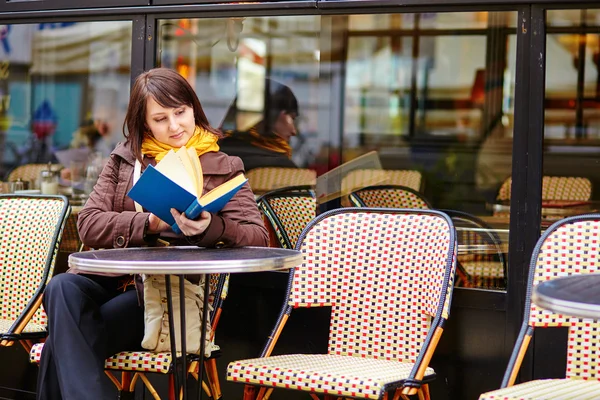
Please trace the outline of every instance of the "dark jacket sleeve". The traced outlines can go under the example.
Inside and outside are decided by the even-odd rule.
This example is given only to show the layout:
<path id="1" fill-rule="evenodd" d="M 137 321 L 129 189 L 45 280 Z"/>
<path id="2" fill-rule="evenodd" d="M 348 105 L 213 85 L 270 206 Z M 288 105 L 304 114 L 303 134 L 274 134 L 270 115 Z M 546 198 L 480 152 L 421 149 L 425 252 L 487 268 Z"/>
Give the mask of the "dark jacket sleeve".
<path id="1" fill-rule="evenodd" d="M 195 245 L 203 247 L 228 247 L 251 246 L 269 246 L 268 233 L 263 223 L 262 216 L 257 206 L 254 195 L 247 182 L 226 205 L 219 213 L 213 214 L 210 225 L 203 234 L 187 238 L 189 242 Z M 231 173 L 225 180 L 229 180 L 243 172 L 243 163 L 238 157 L 229 157 L 231 168 Z"/>
<path id="2" fill-rule="evenodd" d="M 150 216 L 147 212 L 139 213 L 135 211 L 124 210 L 124 199 L 133 170 L 131 166 L 124 164 L 119 156 L 111 155 L 85 205 L 79 214 L 77 224 L 80 237 L 84 244 L 93 248 L 117 248 L 142 246 L 147 244 L 143 238 L 146 221 Z"/>

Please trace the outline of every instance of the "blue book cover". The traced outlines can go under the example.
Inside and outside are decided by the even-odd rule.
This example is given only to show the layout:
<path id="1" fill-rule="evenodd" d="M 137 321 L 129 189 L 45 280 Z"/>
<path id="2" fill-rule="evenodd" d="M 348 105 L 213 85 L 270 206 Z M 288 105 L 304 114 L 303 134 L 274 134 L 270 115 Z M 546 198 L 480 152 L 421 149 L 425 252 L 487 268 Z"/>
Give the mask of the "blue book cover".
<path id="1" fill-rule="evenodd" d="M 219 212 L 248 180 L 243 175 L 239 175 L 205 194 L 199 199 L 194 195 L 174 182 L 150 164 L 128 193 L 129 197 L 170 225 L 175 233 L 182 233 L 170 212 L 171 207 L 183 213 L 190 219 L 196 219 L 203 210 L 214 213 Z"/>

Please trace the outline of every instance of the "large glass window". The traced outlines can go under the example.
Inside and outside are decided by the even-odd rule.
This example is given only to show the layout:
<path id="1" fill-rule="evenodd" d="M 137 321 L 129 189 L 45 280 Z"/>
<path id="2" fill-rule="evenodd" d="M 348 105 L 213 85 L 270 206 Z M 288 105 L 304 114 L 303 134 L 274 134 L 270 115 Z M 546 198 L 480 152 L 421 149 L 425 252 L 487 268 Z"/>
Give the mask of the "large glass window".
<path id="1" fill-rule="evenodd" d="M 27 164 L 58 163 L 57 155 L 61 150 L 79 149 L 107 157 L 118 141 L 122 140 L 122 126 L 129 95 L 132 27 L 131 21 L 109 21 L 105 22 L 83 22 L 0 25 L 0 177 L 8 178 L 16 167 Z M 32 187 L 37 178 L 30 176 Z"/>
<path id="2" fill-rule="evenodd" d="M 567 216 L 591 212 L 598 206 L 598 190 L 600 186 L 600 173 L 598 168 L 600 157 L 600 19 L 599 10 L 551 10 L 547 12 L 547 45 L 545 120 L 544 143 L 544 169 L 542 203 L 542 228 L 547 227 L 556 220 Z"/>
<path id="3" fill-rule="evenodd" d="M 510 189 L 502 189 L 505 182 L 510 182 L 512 150 L 516 43 L 516 12 L 470 12 L 464 13 L 390 14 L 373 15 L 272 17 L 161 20 L 159 26 L 158 49 L 159 65 L 177 69 L 195 87 L 211 124 L 223 131 L 222 150 L 242 158 L 249 176 L 261 168 L 296 169 L 290 180 L 279 180 L 278 185 L 316 184 L 317 194 L 340 205 L 350 205 L 348 194 L 363 187 L 382 184 L 403 186 L 430 208 L 449 210 L 460 229 L 462 268 L 458 286 L 503 290 L 506 282 L 506 253 L 509 203 Z M 256 192 L 274 188 L 250 178 L 251 185 Z"/>

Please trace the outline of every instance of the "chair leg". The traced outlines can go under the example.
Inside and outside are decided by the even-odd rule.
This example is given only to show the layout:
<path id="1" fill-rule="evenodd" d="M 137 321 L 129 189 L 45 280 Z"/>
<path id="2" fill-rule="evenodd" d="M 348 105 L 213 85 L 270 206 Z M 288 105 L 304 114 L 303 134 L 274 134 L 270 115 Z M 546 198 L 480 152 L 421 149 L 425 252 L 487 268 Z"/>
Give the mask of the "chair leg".
<path id="1" fill-rule="evenodd" d="M 175 400 L 175 385 L 174 380 L 175 378 L 173 373 L 171 373 L 170 375 L 169 373 L 168 386 L 169 400 Z"/>
<path id="2" fill-rule="evenodd" d="M 255 400 L 256 396 L 256 387 L 255 387 L 251 385 L 245 385 L 244 387 L 243 400 Z"/>
<path id="3" fill-rule="evenodd" d="M 212 358 L 205 362 L 205 368 L 207 375 L 208 382 L 214 395 L 213 398 L 216 400 L 221 398 L 222 394 L 217 370 L 216 359 Z"/>
<path id="4" fill-rule="evenodd" d="M 398 399 L 406 400 L 410 400 L 409 397 L 403 394 L 402 393 L 402 388 L 398 388 L 400 389 L 396 389 L 393 399 L 394 400 L 400 400 Z"/>
<path id="5" fill-rule="evenodd" d="M 422 387 L 422 389 L 424 396 L 425 400 L 430 400 L 430 395 L 429 388 L 428 384 L 424 384 Z"/>
<path id="6" fill-rule="evenodd" d="M 267 388 L 265 387 L 261 387 L 258 392 L 258 394 L 256 398 L 256 400 L 264 400 L 264 398 Z"/>
<path id="7" fill-rule="evenodd" d="M 266 392 L 265 397 L 264 395 L 263 400 L 268 400 L 274 389 L 275 388 L 269 388 Z"/>
<path id="8" fill-rule="evenodd" d="M 155 400 L 161 400 L 160 397 L 152 385 L 144 374 L 136 373 L 136 376 L 140 376 L 139 377 L 143 382 L 146 387 Z M 172 391 L 169 391 L 169 395 L 171 395 Z M 169 381 L 169 385 L 170 387 L 170 383 Z M 135 376 L 134 379 L 136 379 Z"/>

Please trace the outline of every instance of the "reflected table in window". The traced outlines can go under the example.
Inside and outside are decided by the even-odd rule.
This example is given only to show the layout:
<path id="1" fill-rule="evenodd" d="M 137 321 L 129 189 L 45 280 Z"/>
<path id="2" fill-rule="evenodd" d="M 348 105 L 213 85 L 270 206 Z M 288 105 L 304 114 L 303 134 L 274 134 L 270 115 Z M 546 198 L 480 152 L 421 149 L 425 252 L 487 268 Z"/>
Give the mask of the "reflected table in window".
<path id="1" fill-rule="evenodd" d="M 585 274 L 557 278 L 548 281 L 542 282 L 535 287 L 532 296 L 532 301 L 540 307 L 556 313 L 582 318 L 587 318 L 600 319 L 600 274 Z"/>
<path id="2" fill-rule="evenodd" d="M 229 273 L 243 273 L 282 270 L 292 268 L 302 263 L 302 255 L 299 251 L 286 249 L 255 247 L 208 249 L 191 246 L 176 247 L 136 248 L 98 250 L 70 254 L 69 259 L 69 267 L 87 273 L 111 273 L 165 275 L 168 307 L 172 311 L 172 300 L 170 276 L 174 275 L 179 277 L 180 293 L 185 293 L 183 276 L 188 275 L 199 275 Z M 175 380 L 175 393 L 179 393 L 179 387 L 183 388 L 183 399 L 187 398 L 186 376 L 187 366 L 186 357 L 181 357 L 181 362 L 173 356 L 174 371 L 180 371 Z M 198 381 L 202 382 L 206 330 L 202 329 L 200 347 Z M 181 346 L 182 354 L 186 354 L 185 305 L 181 304 Z M 173 319 L 169 318 L 169 327 L 171 342 L 171 349 L 175 348 L 175 331 Z M 208 319 L 208 296 L 204 296 L 203 321 Z M 209 293 L 209 279 L 205 279 L 204 293 Z M 183 363 L 181 369 L 176 368 L 179 362 Z M 181 295 L 180 300 L 184 301 L 185 297 Z M 202 389 L 198 395 L 202 398 Z"/>

